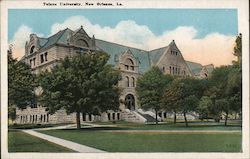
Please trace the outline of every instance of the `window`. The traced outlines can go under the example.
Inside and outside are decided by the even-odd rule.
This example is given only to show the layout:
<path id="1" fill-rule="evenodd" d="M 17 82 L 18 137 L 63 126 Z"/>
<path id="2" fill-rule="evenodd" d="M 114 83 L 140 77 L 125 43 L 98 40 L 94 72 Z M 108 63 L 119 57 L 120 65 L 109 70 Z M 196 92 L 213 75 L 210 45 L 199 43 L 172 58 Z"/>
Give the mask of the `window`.
<path id="1" fill-rule="evenodd" d="M 49 114 L 47 114 L 47 122 L 49 122 Z"/>
<path id="2" fill-rule="evenodd" d="M 47 59 L 47 54 L 49 53 L 45 52 L 44 55 L 45 57 L 45 61 L 49 61 Z"/>
<path id="3" fill-rule="evenodd" d="M 172 68 L 172 74 L 173 72 L 173 75 L 175 70 L 173 66 Z"/>
<path id="4" fill-rule="evenodd" d="M 129 77 L 127 75 L 125 78 L 125 83 L 126 87 L 129 87 Z"/>
<path id="5" fill-rule="evenodd" d="M 32 46 L 30 50 L 30 54 L 34 53 L 35 46 Z"/>
<path id="6" fill-rule="evenodd" d="M 30 66 L 32 66 L 32 59 L 30 59 Z"/>
<path id="7" fill-rule="evenodd" d="M 134 63 L 129 57 L 127 60 L 126 58 L 125 64 L 125 68 L 126 70 L 130 70 L 134 71 L 135 67 L 134 68 Z"/>
<path id="8" fill-rule="evenodd" d="M 175 74 L 177 74 L 177 68 L 175 68 Z"/>
<path id="9" fill-rule="evenodd" d="M 108 120 L 112 120 L 110 118 L 110 113 L 108 113 Z"/>
<path id="10" fill-rule="evenodd" d="M 128 70 L 129 70 L 129 66 L 127 65 L 125 65 L 125 69 Z"/>
<path id="11" fill-rule="evenodd" d="M 136 78 L 132 77 L 132 87 L 135 87 L 135 79 Z"/>
<path id="12" fill-rule="evenodd" d="M 135 71 L 134 70 L 134 66 L 130 66 L 131 70 Z"/>
<path id="13" fill-rule="evenodd" d="M 40 62 L 43 63 L 44 61 L 44 55 L 42 53 L 40 56 Z"/>
<path id="14" fill-rule="evenodd" d="M 35 67 L 35 62 L 36 58 L 33 58 L 33 64 Z"/>
<path id="15" fill-rule="evenodd" d="M 169 67 L 170 73 L 171 75 L 171 66 Z"/>
<path id="16" fill-rule="evenodd" d="M 176 55 L 177 57 L 177 53 L 176 51 Z"/>
<path id="17" fill-rule="evenodd" d="M 164 72 L 165 72 L 165 68 L 164 65 L 162 69 L 163 71 Z"/>
<path id="18" fill-rule="evenodd" d="M 85 47 L 89 47 L 87 42 L 85 40 L 81 39 L 80 39 L 76 41 L 76 45 L 78 46 Z"/>

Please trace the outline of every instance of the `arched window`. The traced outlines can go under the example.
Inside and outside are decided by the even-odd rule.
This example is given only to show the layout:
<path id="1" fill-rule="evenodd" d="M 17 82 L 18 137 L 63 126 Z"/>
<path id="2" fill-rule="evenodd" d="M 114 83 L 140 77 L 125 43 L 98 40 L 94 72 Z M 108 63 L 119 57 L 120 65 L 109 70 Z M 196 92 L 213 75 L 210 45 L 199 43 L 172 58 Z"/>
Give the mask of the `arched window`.
<path id="1" fill-rule="evenodd" d="M 173 66 L 172 68 L 172 74 L 173 72 L 173 75 L 175 70 Z"/>
<path id="2" fill-rule="evenodd" d="M 169 67 L 170 73 L 171 75 L 171 66 Z"/>
<path id="3" fill-rule="evenodd" d="M 87 42 L 86 41 L 82 39 L 78 39 L 76 42 L 77 47 L 78 46 L 85 47 L 89 47 Z"/>
<path id="4" fill-rule="evenodd" d="M 135 87 L 135 78 L 134 77 L 130 78 L 132 79 L 132 87 Z"/>
<path id="5" fill-rule="evenodd" d="M 129 87 L 129 77 L 127 75 L 125 78 L 125 86 L 128 87 Z"/>
<path id="6" fill-rule="evenodd" d="M 34 50 L 35 46 L 33 45 L 30 50 L 30 54 L 34 53 Z"/>
<path id="7" fill-rule="evenodd" d="M 128 58 L 127 60 L 126 58 L 125 64 L 125 68 L 126 70 L 130 70 L 134 71 L 134 63 L 132 59 Z"/>

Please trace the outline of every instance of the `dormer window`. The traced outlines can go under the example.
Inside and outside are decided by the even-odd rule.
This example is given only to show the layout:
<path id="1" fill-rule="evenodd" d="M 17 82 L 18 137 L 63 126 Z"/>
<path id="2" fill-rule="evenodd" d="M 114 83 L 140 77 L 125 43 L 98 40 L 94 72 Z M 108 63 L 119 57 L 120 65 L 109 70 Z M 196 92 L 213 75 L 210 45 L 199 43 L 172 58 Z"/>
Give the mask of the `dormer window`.
<path id="1" fill-rule="evenodd" d="M 125 64 L 126 65 L 124 65 L 126 70 L 130 70 L 134 71 L 135 68 L 134 63 L 129 57 L 127 60 L 126 58 Z"/>
<path id="2" fill-rule="evenodd" d="M 30 50 L 30 54 L 34 53 L 35 46 L 32 46 Z"/>
<path id="3" fill-rule="evenodd" d="M 80 39 L 76 41 L 76 45 L 82 47 L 87 47 L 88 48 L 89 47 L 87 42 L 85 40 L 81 39 Z"/>

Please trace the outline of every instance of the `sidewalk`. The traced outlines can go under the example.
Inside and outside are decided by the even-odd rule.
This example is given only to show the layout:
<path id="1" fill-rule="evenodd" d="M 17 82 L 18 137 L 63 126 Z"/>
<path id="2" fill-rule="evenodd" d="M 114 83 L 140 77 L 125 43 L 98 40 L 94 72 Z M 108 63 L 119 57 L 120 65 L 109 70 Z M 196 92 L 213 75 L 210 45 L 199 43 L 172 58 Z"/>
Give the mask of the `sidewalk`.
<path id="1" fill-rule="evenodd" d="M 106 151 L 104 151 L 90 147 L 84 145 L 78 144 L 77 143 L 62 139 L 48 135 L 37 132 L 33 130 L 21 130 L 26 133 L 34 136 L 48 141 L 59 145 L 73 150 L 79 152 L 84 153 L 88 152 L 86 153 L 103 153 Z"/>

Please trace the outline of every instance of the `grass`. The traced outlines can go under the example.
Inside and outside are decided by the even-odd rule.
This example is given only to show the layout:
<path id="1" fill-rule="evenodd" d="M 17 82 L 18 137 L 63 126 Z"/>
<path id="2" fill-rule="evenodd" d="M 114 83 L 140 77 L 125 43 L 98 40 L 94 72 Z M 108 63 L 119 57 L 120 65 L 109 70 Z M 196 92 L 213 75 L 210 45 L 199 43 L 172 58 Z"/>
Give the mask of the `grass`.
<path id="1" fill-rule="evenodd" d="M 229 121 L 228 126 L 224 126 L 224 123 L 222 122 L 218 123 L 212 122 L 202 121 L 204 122 L 198 121 L 193 121 L 189 122 L 189 126 L 187 127 L 186 127 L 184 122 L 182 121 L 175 124 L 172 123 L 172 122 L 157 124 L 159 125 L 151 124 L 141 124 L 128 122 L 122 121 L 116 121 L 115 123 L 111 122 L 95 122 L 92 124 L 109 125 L 116 125 L 117 127 L 116 129 L 136 130 L 241 130 L 241 122 L 239 121 Z"/>
<path id="2" fill-rule="evenodd" d="M 241 132 L 236 132 L 210 133 L 186 133 L 182 132 L 178 133 L 142 133 L 138 132 L 134 133 L 122 132 L 110 132 L 90 131 L 82 129 L 83 130 L 56 130 L 40 131 L 40 132 L 75 142 L 85 145 L 93 147 L 110 152 L 241 152 Z"/>
<path id="3" fill-rule="evenodd" d="M 10 130 L 8 134 L 8 148 L 9 152 L 73 152 L 73 150 L 68 149 L 50 142 L 38 138 L 25 133 L 17 130 Z"/>
<path id="4" fill-rule="evenodd" d="M 57 126 L 61 126 L 71 124 L 73 123 L 61 123 L 59 124 L 17 124 L 9 125 L 8 128 L 11 129 L 29 129 L 42 128 L 53 127 Z"/>

